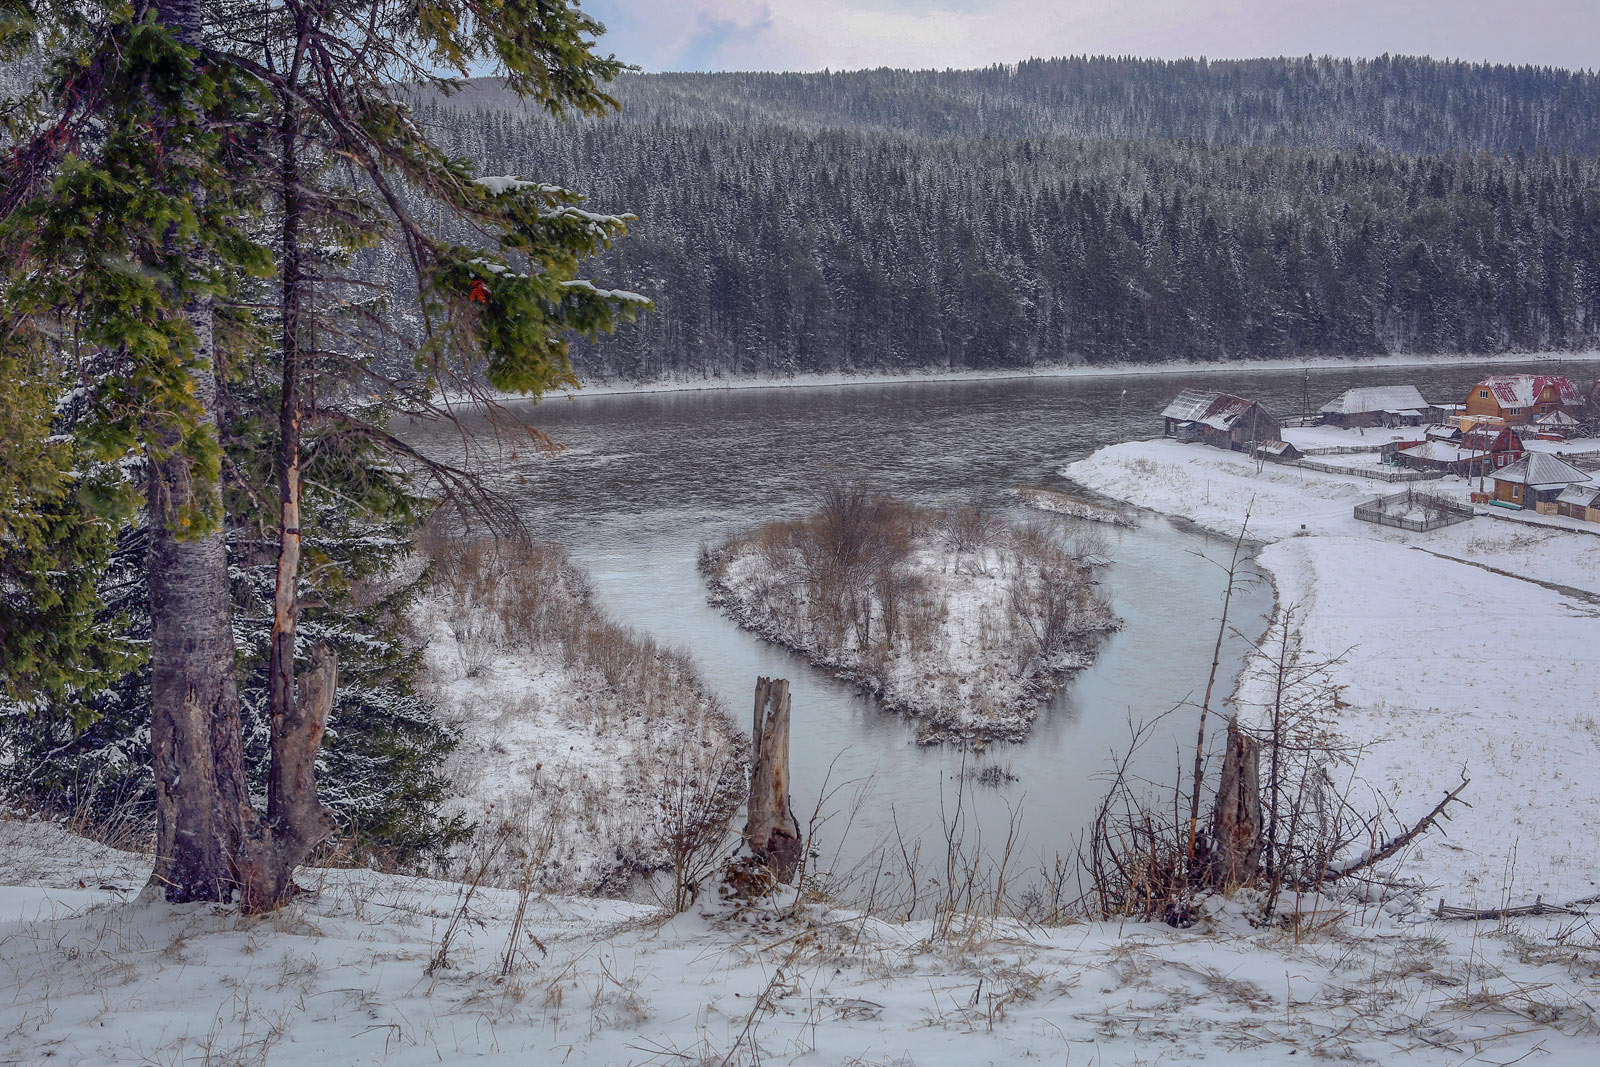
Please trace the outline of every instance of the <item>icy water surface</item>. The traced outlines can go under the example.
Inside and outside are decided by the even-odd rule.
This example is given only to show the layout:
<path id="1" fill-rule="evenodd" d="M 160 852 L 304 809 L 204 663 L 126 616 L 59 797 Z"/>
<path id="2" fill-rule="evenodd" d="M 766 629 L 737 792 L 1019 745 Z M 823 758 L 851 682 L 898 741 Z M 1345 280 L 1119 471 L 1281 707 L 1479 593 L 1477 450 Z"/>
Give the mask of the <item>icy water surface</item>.
<path id="1" fill-rule="evenodd" d="M 615 616 L 694 653 L 705 678 L 744 724 L 757 675 L 787 677 L 793 690 L 793 796 L 803 822 L 817 804 L 825 780 L 844 788 L 824 807 L 835 814 L 819 836 L 824 864 L 869 861 L 896 836 L 924 838 L 924 855 L 938 851 L 942 822 L 953 811 L 963 766 L 997 764 L 1016 779 L 1003 787 L 967 787 L 966 843 L 999 852 L 1013 811 L 1018 813 L 1022 867 L 1072 852 L 1100 797 L 1110 756 L 1127 748 L 1130 722 L 1158 717 L 1203 692 L 1215 638 L 1225 575 L 1211 560 L 1226 559 L 1230 544 L 1155 515 L 1132 531 L 1101 526 L 1113 562 L 1102 576 L 1125 626 L 1103 645 L 1095 665 L 1075 677 L 1040 715 L 1029 742 L 972 753 L 916 747 L 910 726 L 802 659 L 741 630 L 708 605 L 694 564 L 698 545 L 737 529 L 803 511 L 811 488 L 830 472 L 857 477 L 921 503 L 981 496 L 1008 503 L 1015 486 L 1065 486 L 1057 469 L 1107 443 L 1160 434 L 1159 411 L 1177 390 L 1189 384 L 1259 397 L 1280 414 L 1298 413 L 1309 396 L 1311 410 L 1351 385 L 1415 383 L 1429 399 L 1456 400 L 1488 370 L 1482 366 L 1350 370 L 1232 372 L 661 393 L 555 399 L 512 409 L 567 448 L 553 459 L 468 434 L 411 431 L 431 448 L 458 455 L 469 442 L 539 536 L 563 542 L 591 572 L 601 601 Z M 1193 751 L 1196 711 L 1185 706 L 1159 720 L 1136 769 L 1169 783 L 1186 747 Z M 1257 579 L 1236 594 L 1230 622 L 1250 638 L 1260 635 L 1273 602 L 1271 587 Z M 1245 648 L 1244 635 L 1227 641 L 1220 695 L 1227 695 Z"/>

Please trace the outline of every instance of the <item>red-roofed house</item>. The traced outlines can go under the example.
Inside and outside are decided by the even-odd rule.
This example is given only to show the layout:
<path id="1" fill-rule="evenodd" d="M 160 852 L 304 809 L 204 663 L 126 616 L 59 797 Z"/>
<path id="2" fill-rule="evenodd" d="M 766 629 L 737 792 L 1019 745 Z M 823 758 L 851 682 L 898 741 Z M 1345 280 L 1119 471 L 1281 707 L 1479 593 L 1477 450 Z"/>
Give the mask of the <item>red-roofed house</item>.
<path id="1" fill-rule="evenodd" d="M 1485 379 L 1474 386 L 1466 399 L 1464 415 L 1473 418 L 1498 419 L 1509 425 L 1520 425 L 1536 421 L 1541 416 L 1558 410 L 1574 416 L 1581 416 L 1585 408 L 1585 399 L 1578 385 L 1567 377 L 1554 375 L 1506 374 Z"/>

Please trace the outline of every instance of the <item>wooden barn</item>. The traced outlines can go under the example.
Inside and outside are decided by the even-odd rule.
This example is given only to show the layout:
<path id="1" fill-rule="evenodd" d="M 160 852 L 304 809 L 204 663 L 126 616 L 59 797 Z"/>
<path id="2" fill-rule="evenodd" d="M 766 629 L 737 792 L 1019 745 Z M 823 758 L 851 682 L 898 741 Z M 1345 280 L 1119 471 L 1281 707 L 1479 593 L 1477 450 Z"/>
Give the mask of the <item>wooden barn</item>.
<path id="1" fill-rule="evenodd" d="M 1498 502 L 1537 511 L 1542 514 L 1558 514 L 1558 500 L 1571 485 L 1589 483 L 1591 475 L 1548 453 L 1533 452 L 1507 467 L 1490 475 L 1495 483 L 1494 499 Z"/>
<path id="2" fill-rule="evenodd" d="M 1321 407 L 1319 413 L 1322 424 L 1347 428 L 1420 426 L 1437 410 L 1427 403 L 1413 385 L 1352 388 Z"/>
<path id="3" fill-rule="evenodd" d="M 1579 386 L 1567 377 L 1554 375 L 1506 374 L 1493 376 L 1477 383 L 1466 398 L 1464 415 L 1476 419 L 1494 419 L 1508 425 L 1523 425 L 1536 421 L 1540 416 L 1559 411 L 1580 419 L 1586 410 L 1586 400 Z"/>
<path id="4" fill-rule="evenodd" d="M 1162 412 L 1165 436 L 1188 442 L 1199 441 L 1216 447 L 1248 452 L 1261 442 L 1282 440 L 1281 423 L 1257 402 L 1220 392 L 1184 389 Z"/>

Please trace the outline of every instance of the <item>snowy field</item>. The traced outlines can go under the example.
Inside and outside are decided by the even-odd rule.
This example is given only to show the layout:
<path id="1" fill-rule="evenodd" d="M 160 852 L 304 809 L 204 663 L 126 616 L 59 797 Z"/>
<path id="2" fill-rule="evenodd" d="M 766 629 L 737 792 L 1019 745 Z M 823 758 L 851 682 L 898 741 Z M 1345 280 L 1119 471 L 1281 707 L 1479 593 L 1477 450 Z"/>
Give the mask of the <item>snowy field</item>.
<path id="1" fill-rule="evenodd" d="M 168 907 L 135 899 L 149 863 L 72 837 L 53 825 L 0 822 L 7 875 L 0 890 L 0 1064 L 312 1064 L 834 1065 L 1185 1064 L 1273 1065 L 1314 1059 L 1361 1064 L 1457 1065 L 1526 1062 L 1575 1067 L 1600 1059 L 1600 954 L 1593 929 L 1574 918 L 1523 920 L 1510 924 L 1396 923 L 1378 914 L 1309 909 L 1298 929 L 1252 927 L 1240 918 L 1243 901 L 1222 906 L 1189 929 L 1103 922 L 1042 929 L 992 921 L 894 923 L 810 902 L 796 909 L 769 904 L 742 913 L 710 900 L 673 919 L 640 904 L 513 893 L 360 871 L 307 872 L 313 893 L 276 914 L 249 919 L 213 906 Z"/>
<path id="2" fill-rule="evenodd" d="M 1392 803 L 1402 822 L 1420 816 L 1465 773 L 1472 782 L 1446 833 L 1426 836 L 1399 862 L 1398 875 L 1421 882 L 1455 906 L 1577 899 L 1600 893 L 1589 824 L 1600 803 L 1600 708 L 1593 685 L 1600 637 L 1600 537 L 1479 518 L 1424 534 L 1379 527 L 1353 519 L 1354 503 L 1404 487 L 1252 462 L 1236 453 L 1167 440 L 1115 445 L 1065 469 L 1066 476 L 1101 494 L 1192 520 L 1219 532 L 1236 534 L 1249 506 L 1251 536 L 1269 543 L 1259 557 L 1276 582 L 1279 608 L 1295 605 L 1308 657 L 1345 656 L 1332 673 L 1344 703 L 1333 726 L 1362 749 L 1357 774 Z M 1418 486 L 1462 498 L 1477 485 L 1453 478 Z M 1246 717 L 1260 712 L 1248 687 L 1240 695 Z"/>

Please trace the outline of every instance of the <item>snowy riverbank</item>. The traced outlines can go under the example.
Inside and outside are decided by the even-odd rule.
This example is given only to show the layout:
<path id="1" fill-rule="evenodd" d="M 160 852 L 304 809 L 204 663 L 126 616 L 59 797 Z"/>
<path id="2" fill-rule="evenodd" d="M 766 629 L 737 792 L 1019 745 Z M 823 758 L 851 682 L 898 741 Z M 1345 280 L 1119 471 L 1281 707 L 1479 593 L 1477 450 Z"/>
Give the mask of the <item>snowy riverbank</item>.
<path id="1" fill-rule="evenodd" d="M 1600 647 L 1600 537 L 1479 518 L 1424 534 L 1375 526 L 1353 518 L 1354 503 L 1398 488 L 1363 478 L 1257 463 L 1240 454 L 1158 439 L 1112 446 L 1064 469 L 1064 475 L 1098 494 L 1191 520 L 1223 534 L 1237 533 L 1248 506 L 1250 535 L 1268 543 L 1258 558 L 1277 585 L 1279 613 L 1293 605 L 1303 635 L 1303 658 L 1343 657 L 1330 673 L 1342 696 L 1334 729 L 1360 748 L 1356 777 L 1391 802 L 1402 820 L 1419 817 L 1465 774 L 1473 781 L 1465 796 L 1474 807 L 1458 812 L 1444 834 L 1427 834 L 1399 862 L 1397 874 L 1433 887 L 1452 904 L 1498 905 L 1506 902 L 1583 898 L 1600 892 L 1600 865 L 1591 860 L 1588 813 L 1600 805 L 1600 782 L 1589 772 L 1600 749 L 1600 717 L 1593 694 L 1595 650 Z M 1477 484 L 1454 478 L 1425 483 L 1426 490 L 1464 498 Z M 1244 717 L 1260 716 L 1262 695 L 1247 684 L 1234 699 Z"/>
<path id="2" fill-rule="evenodd" d="M 1486 364 L 1504 366 L 1558 362 L 1600 362 L 1600 352 L 1485 354 L 1399 354 L 1365 357 L 1324 357 L 1294 360 L 1230 360 L 1204 363 L 1184 362 L 1141 363 L 1117 362 L 1094 364 L 1067 362 L 1032 367 L 989 370 L 921 370 L 893 373 L 843 371 L 781 375 L 695 377 L 644 382 L 622 381 L 585 381 L 579 389 L 551 395 L 547 400 L 643 393 L 690 392 L 788 388 L 802 389 L 940 382 L 975 382 L 1029 379 L 1098 378 L 1131 375 L 1185 376 L 1230 372 L 1254 372 L 1367 368 L 1396 368 Z M 501 394 L 495 399 L 508 403 L 527 399 L 515 394 Z M 461 403 L 466 396 L 450 398 Z"/>
<path id="3" fill-rule="evenodd" d="M 743 801 L 747 739 L 701 682 L 691 657 L 614 622 L 593 604 L 586 574 L 556 547 L 450 543 L 436 550 L 438 577 L 434 590 L 413 612 L 414 623 L 425 640 L 430 692 L 461 737 L 444 770 L 454 788 L 445 810 L 480 826 L 477 838 L 454 851 L 451 874 L 478 870 L 498 884 L 517 884 L 526 876 L 542 891 L 617 893 L 636 877 L 670 868 L 674 821 L 691 814 L 724 822 Z"/>

